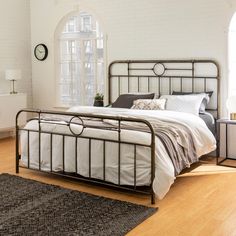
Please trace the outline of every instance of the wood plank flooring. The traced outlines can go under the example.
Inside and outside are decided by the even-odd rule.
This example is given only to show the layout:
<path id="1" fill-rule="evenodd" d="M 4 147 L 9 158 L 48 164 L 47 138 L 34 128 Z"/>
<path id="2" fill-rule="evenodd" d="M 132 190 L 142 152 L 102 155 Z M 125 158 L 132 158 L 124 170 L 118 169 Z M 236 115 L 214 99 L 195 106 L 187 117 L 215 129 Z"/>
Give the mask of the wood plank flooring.
<path id="1" fill-rule="evenodd" d="M 163 236 L 183 236 L 187 235 L 196 236 L 207 236 L 211 235 L 218 236 L 232 236 L 236 235 L 236 169 L 218 166 L 215 166 L 215 158 L 203 158 L 200 163 L 194 165 L 188 170 L 181 174 L 176 180 L 169 192 L 164 199 L 155 203 L 159 208 L 158 212 L 137 227 L 128 234 L 130 236 L 158 235 Z M 150 206 L 150 199 L 146 196 L 120 192 L 78 182 L 24 169 L 20 169 L 20 176 L 37 180 L 44 182 L 103 196 L 132 202 Z M 15 162 L 14 157 L 15 153 L 14 138 L 10 138 L 0 140 L 0 173 L 6 173 L 15 174 Z"/>

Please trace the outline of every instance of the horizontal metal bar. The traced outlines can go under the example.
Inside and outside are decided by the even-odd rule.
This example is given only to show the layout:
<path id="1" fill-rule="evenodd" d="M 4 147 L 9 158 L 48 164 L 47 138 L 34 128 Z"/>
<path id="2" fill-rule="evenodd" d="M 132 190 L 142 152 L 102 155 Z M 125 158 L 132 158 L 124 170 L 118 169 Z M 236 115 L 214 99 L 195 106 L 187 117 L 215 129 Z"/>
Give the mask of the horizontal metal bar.
<path id="1" fill-rule="evenodd" d="M 138 70 L 136 71 L 140 70 L 142 71 L 145 70 L 151 70 L 152 72 L 153 68 L 129 68 L 129 70 Z"/>
<path id="2" fill-rule="evenodd" d="M 118 127 L 110 126 L 106 126 L 108 127 L 104 126 L 100 127 L 95 125 L 88 125 L 84 124 L 83 127 L 86 128 L 90 128 L 99 129 L 106 130 L 115 131 L 119 128 Z M 65 123 L 54 121 L 49 121 L 48 119 L 48 121 L 41 119 L 41 122 L 39 123 L 51 124 L 55 124 L 63 126 L 69 126 L 69 123 L 71 122 L 64 121 L 63 122 Z M 81 124 L 73 122 L 72 121 L 71 124 L 80 125 L 81 125 Z M 31 120 L 38 120 L 34 118 L 34 119 Z"/>
<path id="3" fill-rule="evenodd" d="M 225 158 L 218 163 L 220 163 L 225 161 L 230 160 L 236 161 L 236 158 L 232 158 L 228 157 L 226 158 Z"/>
<path id="4" fill-rule="evenodd" d="M 217 164 L 221 164 L 223 162 L 227 160 L 227 158 L 225 158 L 222 160 L 217 162 Z M 219 158 L 218 157 L 218 159 L 219 159 Z"/>
<path id="5" fill-rule="evenodd" d="M 165 70 L 181 71 L 192 71 L 192 69 L 190 68 L 166 68 L 165 66 Z M 145 70 L 149 70 L 153 71 L 153 67 L 151 68 L 129 68 L 129 70 L 133 70 L 137 71 L 141 70 L 141 71 Z"/>
<path id="6" fill-rule="evenodd" d="M 221 162 L 219 163 L 218 164 L 218 165 L 227 167 L 236 168 L 236 164 L 234 167 L 234 165 L 222 164 Z"/>
<path id="7" fill-rule="evenodd" d="M 110 63 L 109 68 L 109 73 L 111 69 L 111 67 L 115 64 L 125 64 L 129 63 L 134 64 L 148 64 L 152 63 L 157 64 L 169 64 L 167 63 L 175 64 L 173 63 L 180 64 L 193 64 L 191 63 L 200 64 L 211 64 L 215 65 L 216 68 L 219 68 L 219 64 L 214 60 L 209 59 L 187 59 L 185 60 L 116 60 Z"/>
<path id="8" fill-rule="evenodd" d="M 165 70 L 174 71 L 192 71 L 192 68 L 165 68 Z"/>
<path id="9" fill-rule="evenodd" d="M 140 77 L 140 78 L 144 77 L 157 78 L 157 77 L 164 78 L 176 78 L 176 79 L 180 78 L 187 79 L 206 79 L 204 78 L 217 80 L 220 78 L 216 76 L 208 76 L 210 77 L 202 76 L 196 76 L 192 77 L 192 75 L 187 76 L 179 75 L 159 75 L 161 76 L 155 75 L 129 75 L 129 77 L 126 73 L 126 75 L 118 75 L 112 74 L 114 75 L 110 75 L 110 78 L 115 77 L 121 77 L 125 78 L 132 77 Z"/>
<path id="10" fill-rule="evenodd" d="M 22 168 L 31 170 L 39 172 L 43 172 L 43 173 L 56 175 L 73 179 L 83 181 L 87 183 L 90 183 L 103 186 L 107 186 L 115 188 L 121 190 L 131 191 L 132 192 L 144 194 L 151 195 L 152 193 L 149 187 L 150 186 L 144 186 L 148 188 L 148 190 L 147 191 L 135 189 L 134 190 L 134 186 L 131 186 L 117 185 L 110 182 L 104 182 L 101 180 L 91 178 L 87 178 L 79 175 L 65 174 L 57 172 L 51 171 L 53 172 L 48 171 L 40 170 L 32 168 L 28 168 L 24 166 L 20 166 L 20 168 Z"/>
<path id="11" fill-rule="evenodd" d="M 235 160 L 236 162 L 236 159 L 234 158 L 227 157 L 228 160 Z"/>
<path id="12" fill-rule="evenodd" d="M 118 64 L 127 63 L 145 63 L 143 64 L 148 63 L 181 63 L 179 64 L 184 63 L 211 63 L 215 64 L 215 62 L 214 60 L 206 59 L 207 60 L 203 59 L 182 59 L 184 60 L 178 59 L 162 60 L 163 59 L 157 60 L 153 59 L 155 60 L 116 60 L 112 62 L 112 64 L 117 63 L 115 64 L 120 63 Z"/>
<path id="13" fill-rule="evenodd" d="M 67 116 L 72 117 L 87 118 L 92 118 L 97 119 L 95 118 L 104 119 L 115 120 L 120 121 L 133 122 L 137 122 L 145 124 L 151 129 L 152 129 L 151 123 L 147 121 L 147 120 L 139 118 L 129 117 L 121 115 L 105 115 L 101 114 L 83 113 L 67 112 L 63 112 L 47 110 L 28 109 L 23 109 L 19 111 L 16 116 L 18 117 L 20 113 L 26 112 L 27 113 L 36 113 L 42 115 L 42 114 L 53 115 Z M 41 122 L 41 119 L 40 120 Z"/>

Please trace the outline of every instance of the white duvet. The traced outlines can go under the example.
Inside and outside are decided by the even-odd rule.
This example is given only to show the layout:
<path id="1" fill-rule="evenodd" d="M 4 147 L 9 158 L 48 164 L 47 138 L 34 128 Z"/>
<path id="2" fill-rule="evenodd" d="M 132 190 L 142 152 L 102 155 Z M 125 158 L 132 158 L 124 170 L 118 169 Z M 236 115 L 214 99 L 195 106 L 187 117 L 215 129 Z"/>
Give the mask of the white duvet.
<path id="1" fill-rule="evenodd" d="M 86 107 L 72 107 L 67 111 L 80 113 L 107 114 L 112 115 L 133 116 L 141 118 L 147 117 L 156 118 L 166 121 L 176 121 L 189 127 L 192 134 L 198 157 L 199 157 L 216 149 L 216 140 L 202 119 L 197 116 L 187 113 L 170 111 L 122 109 L 114 108 Z M 153 184 L 153 189 L 158 199 L 162 199 L 168 191 L 175 180 L 174 169 L 173 165 L 163 145 L 156 136 L 156 141 L 155 178 Z M 123 143 L 121 146 L 121 184 L 130 185 L 134 185 L 134 147 Z M 150 185 L 150 148 L 144 147 L 137 147 L 137 186 Z M 106 180 L 118 184 L 118 144 L 110 142 L 106 144 Z M 91 177 L 101 179 L 103 179 L 103 141 L 91 140 Z M 88 139 L 78 138 L 77 149 L 77 173 L 87 177 L 89 176 L 88 159 L 88 153 L 89 143 Z M 52 147 L 52 170 L 59 171 L 63 169 L 62 152 L 62 137 L 58 135 L 53 135 Z M 75 138 L 71 137 L 65 137 L 65 170 L 68 172 L 75 172 Z M 42 134 L 41 143 L 41 170 L 50 171 L 50 136 L 47 134 Z M 122 141 L 150 144 L 150 134 L 138 131 L 126 130 L 122 130 L 121 136 Z M 39 165 L 38 134 L 30 132 L 30 167 L 37 169 Z M 117 131 L 108 131 L 86 128 L 82 134 L 83 137 L 93 137 L 115 139 L 117 140 Z M 27 132 L 22 131 L 21 136 L 22 161 L 24 165 L 28 165 L 28 159 Z M 70 134 L 68 127 L 54 124 L 42 124 L 42 131 L 59 132 Z M 38 129 L 38 121 L 31 121 L 26 124 L 26 129 Z M 77 126 L 72 128 L 79 131 L 82 129 Z"/>

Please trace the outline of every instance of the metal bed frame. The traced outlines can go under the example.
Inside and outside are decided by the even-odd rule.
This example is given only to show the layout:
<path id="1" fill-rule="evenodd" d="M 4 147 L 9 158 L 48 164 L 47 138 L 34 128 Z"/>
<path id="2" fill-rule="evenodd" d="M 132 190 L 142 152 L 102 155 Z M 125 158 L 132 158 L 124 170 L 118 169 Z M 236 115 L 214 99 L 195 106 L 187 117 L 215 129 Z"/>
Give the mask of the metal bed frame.
<path id="1" fill-rule="evenodd" d="M 26 109 L 19 111 L 16 116 L 16 173 L 19 173 L 19 167 L 41 171 L 97 184 L 144 194 L 150 195 L 152 204 L 155 204 L 155 194 L 152 188 L 153 181 L 155 177 L 155 134 L 152 126 L 147 120 L 123 116 L 103 115 L 97 115 L 85 113 L 62 112 L 42 110 Z M 143 80 L 147 84 L 143 87 L 147 88 L 145 92 L 153 92 L 154 87 L 151 80 L 157 81 L 158 88 L 156 92 L 161 96 L 163 86 L 161 81 L 168 81 L 168 89 L 170 95 L 173 88 L 172 84 L 174 79 L 178 79 L 180 84 L 180 92 L 184 91 L 184 82 L 186 79 L 191 80 L 191 92 L 195 92 L 195 80 L 203 80 L 203 91 L 207 92 L 207 81 L 212 80 L 216 82 L 216 88 L 215 92 L 217 96 L 217 106 L 210 111 L 215 112 L 218 119 L 219 111 L 219 66 L 215 61 L 209 60 L 126 60 L 112 62 L 109 66 L 108 81 L 108 101 L 110 105 L 114 99 L 113 87 L 116 85 L 116 94 L 118 95 L 129 92 L 143 92 L 142 87 Z M 125 122 L 138 123 L 146 126 L 151 136 L 151 140 L 149 144 L 142 144 L 134 142 L 126 142 L 121 139 L 122 124 Z M 137 155 L 136 150 L 138 146 L 150 148 L 150 185 L 143 188 L 137 185 Z M 121 168 L 121 148 L 123 144 L 129 145 L 133 146 L 133 165 L 134 169 L 133 186 L 125 186 L 121 184 L 122 169 Z M 106 153 L 106 146 L 109 142 L 116 143 L 118 147 L 118 175 L 117 184 L 106 181 L 106 161 L 108 157 Z M 91 168 L 91 143 L 95 140 L 103 141 L 103 161 L 102 165 L 103 179 L 96 179 L 92 177 Z M 89 143 L 88 148 L 88 167 L 89 173 L 87 178 L 77 174 L 78 160 L 77 153 L 78 155 L 78 139 L 87 139 Z M 75 173 L 67 173 L 65 169 L 65 163 L 66 159 L 65 152 L 65 137 L 73 137 L 75 144 Z M 52 146 L 54 135 L 60 135 L 62 138 L 62 162 L 63 166 L 61 172 L 57 172 L 53 170 Z M 41 167 L 41 148 L 42 134 L 47 134 L 50 138 L 50 171 L 44 171 Z M 30 163 L 30 133 L 38 133 L 38 168 L 31 168 Z M 83 136 L 83 131 L 88 128 L 97 129 L 102 129 L 108 132 L 117 132 L 117 139 L 91 137 Z M 27 132 L 27 152 L 28 162 L 27 166 L 20 166 L 21 153 L 20 150 L 20 132 Z M 20 123 L 19 118 L 23 113 L 27 115 L 32 114 L 36 115 L 35 120 L 36 118 L 38 126 L 37 130 L 24 128 Z M 50 122 L 52 124 L 62 125 L 68 128 L 69 133 L 52 132 L 46 131 L 42 129 L 42 124 Z M 215 70 L 213 75 L 195 75 L 195 68 L 200 64 L 214 65 Z M 102 121 L 105 119 L 116 121 L 116 125 L 99 127 L 92 124 L 94 119 L 97 121 Z M 45 115 L 62 116 L 67 117 L 67 121 L 61 122 L 45 120 Z M 75 123 L 75 119 L 77 119 L 81 128 L 81 132 L 76 133 L 72 128 Z M 133 82 L 137 84 L 135 86 L 136 91 L 132 91 Z M 116 70 L 120 65 L 124 68 Z M 122 86 L 126 88 L 126 91 L 122 91 Z"/>

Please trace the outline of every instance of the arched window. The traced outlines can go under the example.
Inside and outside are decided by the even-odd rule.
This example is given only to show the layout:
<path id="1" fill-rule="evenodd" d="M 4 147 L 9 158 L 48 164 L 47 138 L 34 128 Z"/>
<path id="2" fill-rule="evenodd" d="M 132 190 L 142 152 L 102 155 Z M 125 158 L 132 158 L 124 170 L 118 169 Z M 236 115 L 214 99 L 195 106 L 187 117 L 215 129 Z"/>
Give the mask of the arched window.
<path id="1" fill-rule="evenodd" d="M 94 96 L 97 92 L 104 93 L 105 67 L 104 63 L 105 59 L 104 47 L 105 45 L 104 35 L 100 28 L 100 25 L 93 15 L 83 11 L 68 17 L 66 23 L 62 26 L 63 30 L 59 34 L 59 65 L 58 94 L 58 98 L 60 105 L 92 105 Z"/>
<path id="2" fill-rule="evenodd" d="M 236 95 L 236 12 L 232 18 L 229 29 L 229 42 L 228 40 L 229 46 L 229 54 L 228 52 L 229 58 L 229 94 L 232 95 Z"/>

